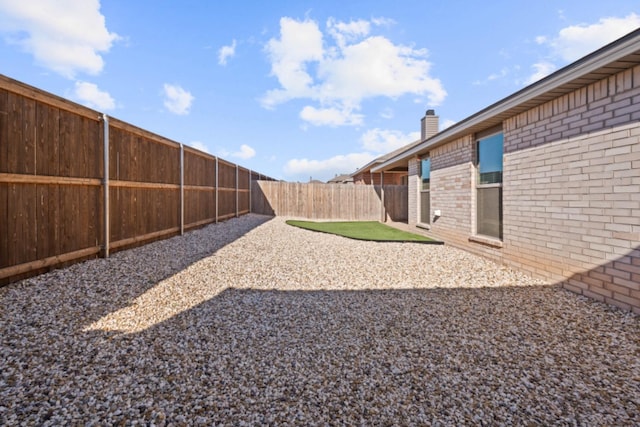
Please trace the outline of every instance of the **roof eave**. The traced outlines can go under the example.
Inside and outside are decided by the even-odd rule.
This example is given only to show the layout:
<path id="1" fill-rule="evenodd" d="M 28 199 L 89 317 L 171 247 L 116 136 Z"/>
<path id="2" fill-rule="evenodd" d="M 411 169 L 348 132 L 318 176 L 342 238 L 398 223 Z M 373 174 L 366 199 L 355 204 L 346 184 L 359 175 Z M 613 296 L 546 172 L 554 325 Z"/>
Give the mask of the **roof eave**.
<path id="1" fill-rule="evenodd" d="M 425 154 L 429 150 L 458 138 L 498 124 L 507 118 L 535 107 L 564 94 L 632 67 L 640 63 L 640 28 L 565 67 L 470 116 L 417 145 L 371 168 L 371 172 L 379 172 L 395 167 L 411 158 Z M 623 61 L 627 57 L 631 57 L 628 62 Z M 614 67 L 617 62 L 618 66 Z"/>

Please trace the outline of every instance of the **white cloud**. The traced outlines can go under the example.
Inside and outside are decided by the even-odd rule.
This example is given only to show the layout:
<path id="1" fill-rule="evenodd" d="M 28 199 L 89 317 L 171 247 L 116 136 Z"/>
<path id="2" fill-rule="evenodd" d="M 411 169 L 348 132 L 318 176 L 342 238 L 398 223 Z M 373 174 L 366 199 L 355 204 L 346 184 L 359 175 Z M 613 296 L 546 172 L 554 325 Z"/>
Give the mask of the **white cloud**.
<path id="1" fill-rule="evenodd" d="M 163 88 L 165 97 L 164 106 L 171 112 L 178 115 L 184 115 L 188 114 L 194 98 L 192 94 L 181 87 L 177 85 L 164 84 Z"/>
<path id="2" fill-rule="evenodd" d="M 280 38 L 269 40 L 265 49 L 271 63 L 271 72 L 278 80 L 280 87 L 267 92 L 260 101 L 265 108 L 272 108 L 293 99 L 306 99 L 318 102 L 318 106 L 307 106 L 300 115 L 302 119 L 317 125 L 324 124 L 335 126 L 339 124 L 360 125 L 364 116 L 353 116 L 351 112 L 360 109 L 361 102 L 366 98 L 385 97 L 395 98 L 408 94 L 427 96 L 430 105 L 439 105 L 447 95 L 440 81 L 429 76 L 430 64 L 426 59 L 427 50 L 394 44 L 387 38 L 370 34 L 373 25 L 382 25 L 388 23 L 381 19 L 369 21 L 359 20 L 346 23 L 330 18 L 327 22 L 327 32 L 331 37 L 326 41 L 317 23 L 310 20 L 299 21 L 285 17 L 280 20 Z"/>
<path id="3" fill-rule="evenodd" d="M 8 42 L 19 46 L 34 57 L 39 64 L 68 78 L 74 78 L 77 73 L 81 72 L 93 75 L 99 74 L 105 65 L 101 54 L 108 52 L 115 41 L 119 39 L 118 35 L 107 30 L 104 16 L 100 12 L 100 4 L 98 0 L 59 0 L 54 2 L 47 0 L 32 0 L 26 1 L 0 0 L 0 31 L 6 33 Z"/>
<path id="4" fill-rule="evenodd" d="M 500 72 L 490 74 L 485 80 L 479 80 L 472 83 L 475 85 L 484 85 L 496 80 L 502 79 L 508 76 L 510 71 L 509 69 L 505 67 L 500 70 Z"/>
<path id="5" fill-rule="evenodd" d="M 245 144 L 240 145 L 240 150 L 235 152 L 231 153 L 231 156 L 238 158 L 245 159 L 249 159 L 255 156 L 256 155 L 256 151 L 251 147 Z"/>
<path id="6" fill-rule="evenodd" d="M 335 174 L 348 173 L 354 172 L 361 167 L 376 157 L 369 153 L 352 153 L 345 155 L 339 155 L 323 160 L 295 159 L 289 160 L 284 167 L 284 173 L 290 176 L 294 175 L 303 176 L 312 176 L 316 178 L 329 177 L 335 176 Z"/>
<path id="7" fill-rule="evenodd" d="M 338 174 L 351 173 L 383 154 L 390 152 L 417 140 L 421 137 L 419 132 L 404 133 L 396 130 L 386 130 L 376 128 L 363 133 L 360 140 L 363 151 L 358 153 L 352 153 L 344 155 L 338 155 L 327 159 L 315 160 L 306 158 L 289 160 L 284 167 L 285 174 L 291 177 L 297 177 L 305 180 L 310 176 L 324 181 Z"/>
<path id="8" fill-rule="evenodd" d="M 207 145 L 200 141 L 193 141 L 187 144 L 193 148 L 197 149 L 206 153 L 210 153 L 209 149 Z"/>
<path id="9" fill-rule="evenodd" d="M 446 94 L 439 80 L 428 77 L 430 65 L 425 59 L 426 51 L 395 45 L 385 37 L 373 36 L 358 43 L 345 46 L 340 55 L 326 60 L 319 64 L 319 75 L 323 80 L 319 88 L 321 99 L 358 103 L 363 99 L 381 96 L 396 98 L 405 94 L 426 94 L 431 105 L 436 106 L 444 100 Z"/>
<path id="10" fill-rule="evenodd" d="M 440 123 L 439 130 L 441 131 L 450 127 L 457 123 L 456 121 L 449 119 L 445 119 Z"/>
<path id="11" fill-rule="evenodd" d="M 329 18 L 327 22 L 327 28 L 330 35 L 335 39 L 339 47 L 344 47 L 348 41 L 354 41 L 369 34 L 371 25 L 370 22 L 363 20 L 352 21 L 348 23 L 337 21 L 333 18 Z"/>
<path id="12" fill-rule="evenodd" d="M 549 38 L 540 35 L 536 40 L 540 43 L 549 45 L 552 49 L 554 54 L 558 56 L 565 62 L 572 62 L 593 51 L 623 36 L 640 27 L 640 15 L 632 13 L 627 16 L 622 18 L 614 17 L 608 17 L 600 19 L 597 23 L 589 25 L 583 24 L 570 26 L 562 29 L 555 38 Z"/>
<path id="13" fill-rule="evenodd" d="M 231 45 L 221 47 L 218 52 L 218 64 L 221 65 L 226 65 L 228 59 L 233 57 L 234 55 L 235 57 L 235 51 L 237 43 L 235 39 L 234 38 Z"/>
<path id="14" fill-rule="evenodd" d="M 374 25 L 379 26 L 386 26 L 388 27 L 393 25 L 396 24 L 396 21 L 390 18 L 379 17 L 377 18 L 372 18 L 371 21 Z"/>
<path id="15" fill-rule="evenodd" d="M 553 63 L 545 61 L 541 61 L 541 62 L 533 64 L 532 67 L 534 71 L 524 82 L 525 86 L 531 84 L 547 76 L 556 70 L 556 66 Z"/>
<path id="16" fill-rule="evenodd" d="M 632 13 L 625 17 L 606 17 L 593 24 L 582 24 L 568 26 L 560 30 L 556 36 L 539 35 L 535 39 L 536 43 L 549 49 L 548 55 L 532 65 L 533 73 L 528 77 L 521 81 L 526 85 L 533 83 L 547 76 L 561 66 L 577 60 L 640 27 L 640 15 Z M 562 10 L 559 14 L 562 18 Z"/>
<path id="17" fill-rule="evenodd" d="M 102 110 L 111 110 L 115 108 L 115 101 L 108 92 L 100 90 L 96 84 L 80 81 L 76 81 L 75 86 L 74 95 L 77 100 L 91 108 Z"/>
<path id="18" fill-rule="evenodd" d="M 277 78 L 282 88 L 269 91 L 262 100 L 262 105 L 267 108 L 271 108 L 280 103 L 296 98 L 307 97 L 311 95 L 310 86 L 314 81 L 307 71 L 307 62 L 320 61 L 323 55 L 322 34 L 318 28 L 316 23 L 308 20 L 300 22 L 283 16 L 280 21 L 280 39 L 271 39 L 267 44 L 265 49 L 271 62 L 271 74 Z"/>
<path id="19" fill-rule="evenodd" d="M 361 138 L 362 146 L 364 149 L 378 153 L 388 153 L 417 140 L 420 138 L 420 132 L 413 132 L 406 134 L 397 130 L 387 130 L 375 128 L 364 133 Z"/>
<path id="20" fill-rule="evenodd" d="M 217 156 L 225 158 L 229 157 L 233 157 L 242 159 L 246 160 L 252 158 L 256 155 L 256 151 L 251 147 L 243 143 L 238 151 L 232 152 L 219 146 L 216 152 Z"/>
<path id="21" fill-rule="evenodd" d="M 394 111 L 390 108 L 385 108 L 379 113 L 380 117 L 384 118 L 385 119 L 392 119 L 394 116 Z"/>
<path id="22" fill-rule="evenodd" d="M 544 36 L 538 36 L 535 38 L 535 42 L 538 44 L 543 44 L 547 42 L 548 41 L 548 37 Z"/>
<path id="23" fill-rule="evenodd" d="M 300 117 L 307 122 L 313 125 L 318 126 L 328 125 L 333 127 L 347 125 L 361 125 L 363 122 L 363 116 L 360 114 L 356 114 L 351 110 L 347 108 L 342 109 L 334 108 L 321 108 L 319 109 L 312 106 L 305 106 L 300 113 Z"/>

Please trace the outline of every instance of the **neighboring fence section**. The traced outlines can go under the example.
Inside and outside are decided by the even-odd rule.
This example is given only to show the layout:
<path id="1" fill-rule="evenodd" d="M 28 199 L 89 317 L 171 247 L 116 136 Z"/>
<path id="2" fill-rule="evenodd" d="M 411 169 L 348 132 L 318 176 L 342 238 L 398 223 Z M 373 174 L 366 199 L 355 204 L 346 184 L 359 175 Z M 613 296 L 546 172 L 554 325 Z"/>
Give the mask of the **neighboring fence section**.
<path id="1" fill-rule="evenodd" d="M 0 284 L 38 273 L 57 266 L 178 234 L 190 228 L 248 213 L 250 208 L 250 189 L 252 181 L 270 179 L 265 176 L 162 137 L 0 75 Z"/>
<path id="2" fill-rule="evenodd" d="M 311 219 L 334 220 L 342 220 L 407 221 L 408 206 L 407 187 L 395 185 L 382 186 L 362 185 L 290 183 L 286 182 L 260 181 L 252 184 L 252 212 L 268 215 L 285 216 Z"/>

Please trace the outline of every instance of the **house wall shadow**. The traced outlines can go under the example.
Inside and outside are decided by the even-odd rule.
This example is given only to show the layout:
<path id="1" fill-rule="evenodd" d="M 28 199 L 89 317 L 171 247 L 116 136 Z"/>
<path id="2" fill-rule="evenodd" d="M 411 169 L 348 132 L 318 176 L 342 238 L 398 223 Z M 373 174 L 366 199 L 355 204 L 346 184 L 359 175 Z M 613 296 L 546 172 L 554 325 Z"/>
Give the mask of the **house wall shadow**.
<path id="1" fill-rule="evenodd" d="M 275 216 L 275 210 L 265 193 L 262 186 L 264 181 L 252 181 L 251 186 L 251 212 L 263 215 Z"/>
<path id="2" fill-rule="evenodd" d="M 640 314 L 640 244 L 626 254 L 606 263 L 597 266 L 591 269 L 579 272 L 561 282 L 564 287 L 572 291 L 586 296 L 597 301 L 609 304 Z"/>
<path id="3" fill-rule="evenodd" d="M 385 221 L 400 222 L 408 222 L 408 186 L 404 185 L 383 185 L 385 186 L 376 185 L 374 187 L 377 195 L 382 203 L 383 197 L 382 193 L 384 190 L 384 203 Z"/>

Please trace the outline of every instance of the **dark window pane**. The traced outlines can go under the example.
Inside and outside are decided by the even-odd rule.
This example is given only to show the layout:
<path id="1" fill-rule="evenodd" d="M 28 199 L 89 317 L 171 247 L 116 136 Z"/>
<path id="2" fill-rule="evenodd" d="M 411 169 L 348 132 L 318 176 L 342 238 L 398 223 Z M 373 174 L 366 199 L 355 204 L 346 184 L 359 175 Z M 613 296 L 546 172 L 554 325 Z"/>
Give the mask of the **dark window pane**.
<path id="1" fill-rule="evenodd" d="M 422 191 L 420 194 L 420 222 L 424 224 L 430 224 L 430 191 Z"/>
<path id="2" fill-rule="evenodd" d="M 479 176 L 479 184 L 502 183 L 503 159 L 503 134 L 497 134 L 484 139 L 479 140 L 477 144 L 477 157 Z"/>
<path id="3" fill-rule="evenodd" d="M 477 188 L 477 234 L 481 234 L 502 239 L 502 187 L 491 187 L 489 188 Z"/>
<path id="4" fill-rule="evenodd" d="M 427 191 L 430 187 L 430 171 L 431 167 L 430 163 L 430 158 L 426 158 L 421 160 L 421 173 L 422 189 Z"/>

